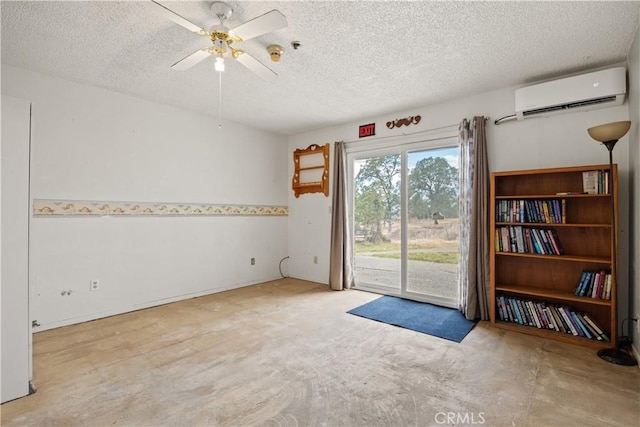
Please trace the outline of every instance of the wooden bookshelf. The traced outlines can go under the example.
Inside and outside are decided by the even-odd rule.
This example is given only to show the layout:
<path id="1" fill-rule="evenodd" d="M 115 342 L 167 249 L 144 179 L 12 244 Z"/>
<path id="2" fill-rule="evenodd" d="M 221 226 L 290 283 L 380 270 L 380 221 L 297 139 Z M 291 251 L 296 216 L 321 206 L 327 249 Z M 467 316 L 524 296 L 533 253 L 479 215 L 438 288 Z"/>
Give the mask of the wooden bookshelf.
<path id="1" fill-rule="evenodd" d="M 618 185 L 617 164 L 609 172 L 609 164 L 573 167 L 499 172 L 491 173 L 491 208 L 490 305 L 491 323 L 496 327 L 593 348 L 615 347 L 617 332 L 616 271 L 611 271 L 612 283 L 610 300 L 574 295 L 583 271 L 610 271 L 612 263 L 612 255 L 617 248 L 617 242 L 613 242 L 611 236 L 611 199 L 614 203 L 614 216 L 618 215 L 617 189 Z M 538 302 L 543 304 L 569 307 L 577 313 L 587 314 L 609 337 L 610 341 L 601 341 L 545 328 L 540 328 L 502 320 L 496 300 L 498 296 Z M 503 227 L 553 230 L 563 249 L 562 254 L 542 253 L 531 253 L 526 251 L 503 250 L 504 240 L 500 234 Z M 501 201 L 550 201 L 557 200 L 562 203 L 565 222 L 546 222 L 532 221 L 527 217 L 509 221 L 504 218 L 504 204 L 500 205 Z M 583 193 L 583 173 L 587 171 L 602 171 L 607 173 L 613 188 L 613 195 L 603 188 L 603 194 L 556 194 L 561 193 Z"/>

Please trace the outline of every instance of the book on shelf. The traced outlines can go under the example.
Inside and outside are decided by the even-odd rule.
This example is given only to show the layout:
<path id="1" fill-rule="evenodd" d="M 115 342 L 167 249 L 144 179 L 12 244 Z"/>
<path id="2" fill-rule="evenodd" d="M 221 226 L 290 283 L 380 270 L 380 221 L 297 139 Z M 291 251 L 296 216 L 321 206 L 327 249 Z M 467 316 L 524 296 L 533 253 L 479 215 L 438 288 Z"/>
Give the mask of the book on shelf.
<path id="1" fill-rule="evenodd" d="M 590 273 L 587 271 L 583 271 L 581 277 L 578 282 L 578 283 L 574 292 L 575 295 L 580 296 L 584 296 L 586 287 L 588 286 L 587 284 L 590 279 Z"/>
<path id="2" fill-rule="evenodd" d="M 561 246 L 560 241 L 560 240 L 555 229 L 547 229 L 546 231 L 548 234 L 553 247 L 554 248 L 555 254 L 560 255 L 564 253 L 563 247 Z"/>
<path id="3" fill-rule="evenodd" d="M 529 317 L 528 313 L 524 306 L 522 301 L 520 300 L 516 300 L 516 306 L 518 310 L 520 313 L 523 324 L 531 326 L 531 321 Z"/>
<path id="4" fill-rule="evenodd" d="M 505 295 L 496 295 L 496 309 L 498 317 L 502 321 L 540 329 L 546 329 L 592 340 L 609 341 L 609 337 L 597 323 L 586 313 L 581 313 L 566 305 L 548 303 L 527 298 Z"/>
<path id="5" fill-rule="evenodd" d="M 509 238 L 510 242 L 511 252 L 518 252 L 517 245 L 517 240 L 514 227 L 510 227 L 508 228 L 509 234 Z"/>
<path id="6" fill-rule="evenodd" d="M 534 250 L 532 253 L 545 254 L 544 249 L 541 241 L 538 235 L 538 233 L 536 233 L 534 229 L 530 229 L 530 232 L 531 240 Z"/>
<path id="7" fill-rule="evenodd" d="M 596 299 L 600 299 L 602 295 L 602 287 L 604 280 L 604 272 L 599 272 L 595 274 L 594 285 L 590 297 Z"/>
<path id="8" fill-rule="evenodd" d="M 509 235 L 508 228 L 506 227 L 502 227 L 500 228 L 501 236 L 501 250 L 507 252 L 511 252 L 511 241 Z"/>
<path id="9" fill-rule="evenodd" d="M 561 306 L 557 308 L 564 320 L 569 329 L 574 336 L 578 336 L 579 334 L 569 316 L 566 311 L 564 307 Z"/>
<path id="10" fill-rule="evenodd" d="M 597 340 L 602 341 L 604 340 L 603 336 L 598 333 L 586 320 L 584 317 L 584 315 L 580 313 L 576 313 L 576 315 L 589 332 L 591 336 Z"/>
<path id="11" fill-rule="evenodd" d="M 495 233 L 495 248 L 497 252 L 529 253 L 533 254 L 556 255 L 562 255 L 564 252 L 556 231 L 553 229 L 542 229 L 519 226 L 506 226 L 502 227 L 497 227 Z"/>
<path id="12" fill-rule="evenodd" d="M 574 295 L 596 299 L 609 300 L 611 296 L 611 292 L 612 278 L 610 273 L 604 270 L 596 271 L 587 271 L 583 271 L 574 291 Z"/>
<path id="13" fill-rule="evenodd" d="M 525 253 L 526 251 L 525 243 L 523 234 L 522 229 L 522 227 L 518 226 L 517 227 L 513 227 L 515 231 L 516 239 L 517 252 L 521 253 Z"/>
<path id="14" fill-rule="evenodd" d="M 526 222 L 525 207 L 525 201 L 523 200 L 519 200 L 518 207 L 519 207 L 518 211 L 519 215 L 518 214 L 519 222 Z"/>
<path id="15" fill-rule="evenodd" d="M 546 233 L 545 230 L 539 229 L 535 229 L 534 231 L 540 235 L 540 238 L 546 254 L 552 254 L 555 252 L 554 251 L 550 244 Z"/>
<path id="16" fill-rule="evenodd" d="M 550 217 L 550 223 L 558 223 L 560 222 L 556 213 L 556 203 L 555 205 L 556 200 L 547 200 Z"/>
<path id="17" fill-rule="evenodd" d="M 611 294 L 612 278 L 611 274 L 606 274 L 605 281 L 605 288 L 604 299 L 609 300 L 611 299 Z"/>
<path id="18" fill-rule="evenodd" d="M 541 201 L 541 202 L 543 210 L 544 222 L 547 223 L 551 223 L 551 218 L 550 213 L 549 206 L 546 200 Z"/>
<path id="19" fill-rule="evenodd" d="M 570 313 L 573 318 L 574 323 L 581 329 L 583 336 L 584 336 L 590 339 L 594 339 L 594 335 L 593 337 L 590 332 L 586 327 L 580 320 L 575 312 Z"/>
<path id="20" fill-rule="evenodd" d="M 598 194 L 598 171 L 582 171 L 583 185 L 583 191 L 588 194 Z"/>
<path id="21" fill-rule="evenodd" d="M 609 341 L 609 338 L 605 332 L 585 313 L 586 314 L 582 314 L 583 319 L 597 332 L 598 336 L 600 336 L 603 341 Z"/>
<path id="22" fill-rule="evenodd" d="M 583 184 L 583 192 L 587 194 L 609 194 L 609 190 L 610 172 L 607 170 L 595 170 L 591 171 L 586 171 L 582 172 Z"/>
<path id="23" fill-rule="evenodd" d="M 542 322 L 543 326 L 547 328 L 548 329 L 553 329 L 553 328 L 550 321 L 547 316 L 546 312 L 544 308 L 540 302 L 536 302 L 534 305 Z"/>
<path id="24" fill-rule="evenodd" d="M 550 325 L 550 329 L 552 329 L 556 331 L 561 332 L 561 331 L 556 322 L 551 312 L 548 307 L 544 307 L 543 309 Z"/>
<path id="25" fill-rule="evenodd" d="M 531 326 L 536 326 L 534 327 L 540 328 L 539 323 L 539 321 L 534 310 L 532 309 L 532 305 L 531 301 L 525 301 L 523 303 L 528 311 L 530 319 L 531 319 Z"/>
<path id="26" fill-rule="evenodd" d="M 557 324 L 562 332 L 566 333 L 570 333 L 570 332 L 564 321 L 560 315 L 559 315 L 558 311 L 553 309 L 549 308 L 549 310 L 552 314 Z"/>
<path id="27" fill-rule="evenodd" d="M 566 222 L 566 199 L 542 199 L 538 200 L 520 199 L 502 199 L 496 201 L 495 218 L 497 222 L 528 223 L 543 223 L 550 224 Z"/>

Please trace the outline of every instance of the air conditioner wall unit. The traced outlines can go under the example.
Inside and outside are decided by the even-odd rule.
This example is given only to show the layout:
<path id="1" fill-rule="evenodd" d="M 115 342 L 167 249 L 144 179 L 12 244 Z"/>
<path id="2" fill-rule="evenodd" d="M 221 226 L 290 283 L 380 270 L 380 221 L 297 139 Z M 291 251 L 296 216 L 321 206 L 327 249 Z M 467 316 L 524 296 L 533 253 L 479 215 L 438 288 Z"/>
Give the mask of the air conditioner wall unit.
<path id="1" fill-rule="evenodd" d="M 573 76 L 520 88 L 515 91 L 515 98 L 516 116 L 518 120 L 534 117 L 544 117 L 566 112 L 583 111 L 622 105 L 624 101 L 626 92 L 626 70 L 623 66 L 585 74 Z"/>

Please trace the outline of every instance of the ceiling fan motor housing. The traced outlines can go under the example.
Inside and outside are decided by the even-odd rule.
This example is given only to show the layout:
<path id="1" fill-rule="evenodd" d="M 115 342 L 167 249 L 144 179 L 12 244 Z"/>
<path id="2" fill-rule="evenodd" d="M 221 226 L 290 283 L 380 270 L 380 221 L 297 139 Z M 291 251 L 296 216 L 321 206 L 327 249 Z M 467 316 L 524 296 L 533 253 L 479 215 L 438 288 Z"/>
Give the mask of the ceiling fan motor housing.
<path id="1" fill-rule="evenodd" d="M 216 1 L 211 4 L 210 9 L 214 15 L 216 15 L 221 22 L 225 20 L 230 18 L 233 13 L 233 9 L 227 4 L 221 1 Z"/>
<path id="2" fill-rule="evenodd" d="M 227 40 L 231 38 L 229 34 L 229 30 L 226 26 L 222 25 L 213 25 L 210 29 L 210 37 L 213 42 L 215 42 L 217 38 L 218 39 L 227 41 Z"/>
<path id="3" fill-rule="evenodd" d="M 233 42 L 233 38 L 229 34 L 229 29 L 223 25 L 215 25 L 210 28 L 210 38 L 213 44 L 212 50 L 214 54 L 225 56 L 227 53 L 230 46 Z"/>

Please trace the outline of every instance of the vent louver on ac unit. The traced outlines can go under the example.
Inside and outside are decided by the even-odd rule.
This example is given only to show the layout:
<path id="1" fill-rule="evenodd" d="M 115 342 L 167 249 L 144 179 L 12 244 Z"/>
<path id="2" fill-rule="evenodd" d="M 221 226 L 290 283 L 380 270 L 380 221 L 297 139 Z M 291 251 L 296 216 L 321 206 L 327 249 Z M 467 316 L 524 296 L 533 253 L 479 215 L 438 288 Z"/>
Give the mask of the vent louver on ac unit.
<path id="1" fill-rule="evenodd" d="M 542 83 L 518 89 L 515 92 L 516 116 L 518 120 L 534 117 L 548 116 L 566 112 L 583 111 L 620 105 L 624 102 L 626 90 L 626 70 L 622 67 L 609 69 L 565 78 Z"/>

